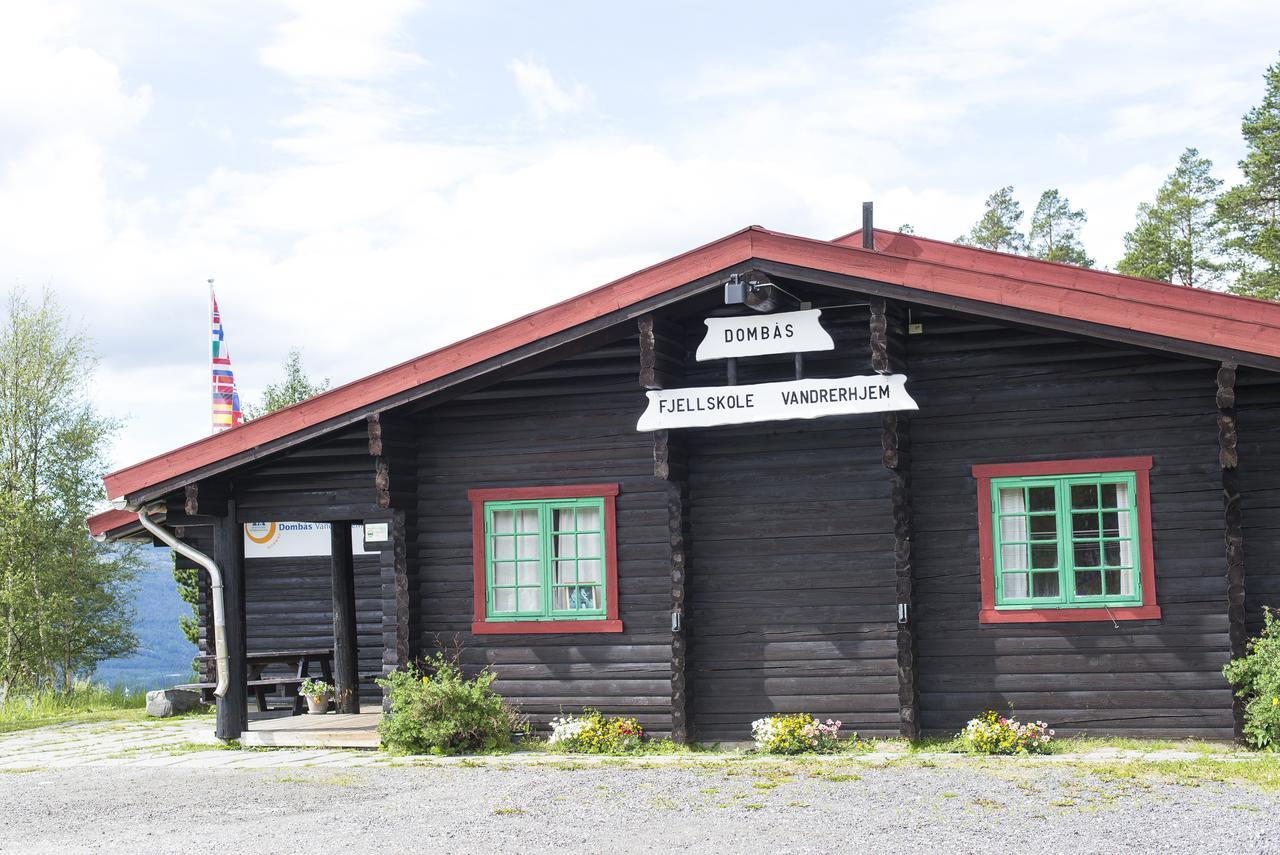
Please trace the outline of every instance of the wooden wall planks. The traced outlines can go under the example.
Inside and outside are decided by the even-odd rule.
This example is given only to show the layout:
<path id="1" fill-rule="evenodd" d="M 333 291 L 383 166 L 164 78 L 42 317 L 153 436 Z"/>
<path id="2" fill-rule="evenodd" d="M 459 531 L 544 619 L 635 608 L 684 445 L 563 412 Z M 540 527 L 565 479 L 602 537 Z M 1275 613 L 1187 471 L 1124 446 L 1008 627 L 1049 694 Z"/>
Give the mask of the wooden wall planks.
<path id="1" fill-rule="evenodd" d="M 922 409 L 913 416 L 912 438 L 915 508 L 917 625 L 922 722 L 927 733 L 958 732 L 967 718 L 987 707 L 1054 722 L 1062 733 L 1085 729 L 1121 734 L 1232 736 L 1231 694 L 1219 671 L 1229 652 L 1221 490 L 1214 394 L 1216 365 L 1097 344 L 1047 333 L 916 312 L 924 334 L 911 337 L 910 386 Z M 976 505 L 969 468 L 973 463 L 1152 454 L 1152 506 L 1158 598 L 1165 614 L 1162 621 L 1041 625 L 979 625 Z"/>

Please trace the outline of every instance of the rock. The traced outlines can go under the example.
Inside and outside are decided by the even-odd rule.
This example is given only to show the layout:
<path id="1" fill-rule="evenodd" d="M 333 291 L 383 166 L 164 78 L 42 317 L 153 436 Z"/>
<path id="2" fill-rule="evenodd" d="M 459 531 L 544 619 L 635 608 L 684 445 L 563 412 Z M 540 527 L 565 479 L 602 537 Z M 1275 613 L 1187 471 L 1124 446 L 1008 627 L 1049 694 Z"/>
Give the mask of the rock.
<path id="1" fill-rule="evenodd" d="M 198 692 L 181 689 L 167 689 L 147 692 L 146 711 L 149 716 L 158 717 L 167 717 L 191 711 L 203 706 Z"/>

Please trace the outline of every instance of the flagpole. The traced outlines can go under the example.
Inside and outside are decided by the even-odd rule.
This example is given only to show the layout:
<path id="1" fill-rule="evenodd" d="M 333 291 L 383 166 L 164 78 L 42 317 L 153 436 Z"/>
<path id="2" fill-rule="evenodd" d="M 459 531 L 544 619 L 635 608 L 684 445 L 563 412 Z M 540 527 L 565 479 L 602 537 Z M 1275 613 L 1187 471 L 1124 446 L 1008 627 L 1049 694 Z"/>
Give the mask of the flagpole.
<path id="1" fill-rule="evenodd" d="M 206 379 L 209 384 L 209 399 L 212 412 L 212 383 L 214 363 L 211 334 L 206 344 L 206 350 L 209 360 L 209 368 L 206 374 Z M 207 327 L 212 324 L 214 301 L 214 278 L 208 278 L 208 306 L 205 323 Z M 211 416 L 210 423 L 211 434 L 218 432 Z"/>

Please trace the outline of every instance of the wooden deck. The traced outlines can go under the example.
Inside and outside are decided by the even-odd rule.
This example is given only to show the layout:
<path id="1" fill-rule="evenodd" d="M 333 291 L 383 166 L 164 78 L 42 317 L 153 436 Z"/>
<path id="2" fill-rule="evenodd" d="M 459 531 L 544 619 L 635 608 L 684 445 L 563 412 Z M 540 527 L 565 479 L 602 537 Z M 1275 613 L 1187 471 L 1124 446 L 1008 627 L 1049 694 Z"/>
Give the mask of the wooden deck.
<path id="1" fill-rule="evenodd" d="M 375 749 L 381 745 L 376 729 L 382 717 L 381 706 L 365 705 L 359 714 L 290 715 L 287 710 L 275 710 L 264 713 L 250 713 L 248 729 L 239 740 L 242 745 L 252 747 L 272 747 L 364 748 Z"/>

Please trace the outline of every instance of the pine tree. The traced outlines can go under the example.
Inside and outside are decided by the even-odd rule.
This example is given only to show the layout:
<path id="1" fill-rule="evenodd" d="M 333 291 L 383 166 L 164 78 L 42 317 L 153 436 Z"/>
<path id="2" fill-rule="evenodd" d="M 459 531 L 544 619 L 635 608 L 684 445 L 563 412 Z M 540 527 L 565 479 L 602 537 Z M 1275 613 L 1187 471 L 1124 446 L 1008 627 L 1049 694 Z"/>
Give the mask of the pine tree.
<path id="1" fill-rule="evenodd" d="M 1209 287 L 1221 281 L 1226 270 L 1221 258 L 1224 232 L 1216 213 L 1216 196 L 1223 182 L 1212 175 L 1212 161 L 1200 156 L 1196 148 L 1188 148 L 1181 155 L 1177 166 L 1158 191 L 1154 203 L 1143 203 L 1138 207 L 1136 227 L 1124 236 L 1125 254 L 1116 266 L 1120 273 L 1165 281 L 1188 286 Z"/>
<path id="2" fill-rule="evenodd" d="M 1072 210 L 1068 199 L 1056 189 L 1043 191 L 1032 217 L 1029 235 L 1028 252 L 1034 258 L 1092 268 L 1093 260 L 1087 255 L 1079 238 L 1079 230 L 1088 219 L 1083 210 Z"/>
<path id="3" fill-rule="evenodd" d="M 246 407 L 245 412 L 246 419 L 258 418 L 267 414 L 307 399 L 328 390 L 330 383 L 329 377 L 317 382 L 308 377 L 302 365 L 301 350 L 295 347 L 290 349 L 283 366 L 285 374 L 284 379 L 278 383 L 268 385 L 265 389 L 260 404 Z"/>
<path id="4" fill-rule="evenodd" d="M 982 217 L 967 234 L 956 239 L 958 243 L 1011 253 L 1023 253 L 1026 245 L 1025 237 L 1019 229 L 1023 216 L 1021 205 L 1013 198 L 1014 187 L 1006 186 L 992 193 L 985 202 L 986 209 Z"/>
<path id="5" fill-rule="evenodd" d="M 1265 74 L 1266 88 L 1262 102 L 1243 117 L 1242 128 L 1248 154 L 1238 163 L 1245 182 L 1229 189 L 1218 202 L 1218 213 L 1229 234 L 1227 243 L 1238 278 L 1231 288 L 1235 293 L 1280 300 L 1280 62 L 1269 67 Z"/>

